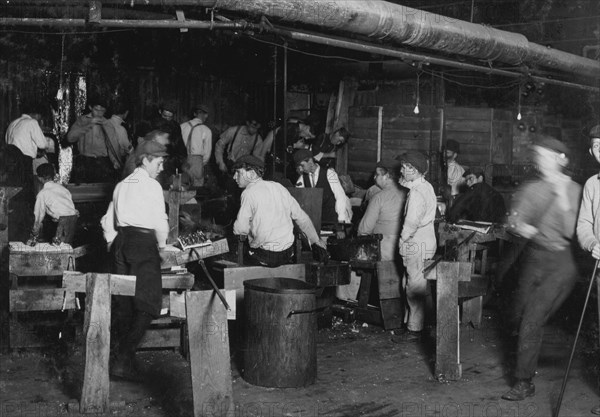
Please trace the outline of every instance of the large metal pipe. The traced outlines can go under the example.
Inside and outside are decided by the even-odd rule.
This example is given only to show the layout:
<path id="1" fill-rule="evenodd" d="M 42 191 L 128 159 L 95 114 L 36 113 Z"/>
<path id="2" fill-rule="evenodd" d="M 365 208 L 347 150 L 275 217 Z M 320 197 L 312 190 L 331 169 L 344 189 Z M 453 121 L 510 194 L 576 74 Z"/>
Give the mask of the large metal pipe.
<path id="1" fill-rule="evenodd" d="M 303 31 L 291 30 L 275 26 L 271 31 L 285 37 L 301 41 L 336 47 L 372 54 L 377 54 L 400 59 L 404 61 L 411 61 L 473 71 L 514 78 L 522 77 L 527 74 L 517 71 L 512 71 L 483 66 L 432 56 L 426 54 L 403 51 L 394 48 L 350 40 Z M 185 28 L 206 30 L 217 29 L 241 30 L 250 29 L 261 29 L 258 25 L 245 22 L 212 22 L 188 20 L 184 21 L 168 20 L 119 20 L 101 19 L 94 23 L 95 27 L 136 28 L 160 28 L 164 29 Z M 0 18 L 0 26 L 44 26 L 67 27 L 90 27 L 89 21 L 83 19 L 55 19 L 43 18 L 39 19 L 17 18 Z M 594 86 L 564 81 L 556 79 L 530 75 L 533 80 L 549 84 L 595 92 L 600 92 L 599 88 Z"/>
<path id="2" fill-rule="evenodd" d="M 509 32 L 383 1 L 371 0 L 350 1 L 346 0 L 197 0 L 197 5 L 220 10 L 226 10 L 254 16 L 264 16 L 281 22 L 306 24 L 321 29 L 364 36 L 373 39 L 389 42 L 393 45 L 401 44 L 419 48 L 423 48 L 449 54 L 455 54 L 489 62 L 496 61 L 511 65 L 540 66 L 587 77 L 600 77 L 600 62 L 529 42 L 525 36 L 517 33 Z M 173 0 L 174 4 L 183 0 Z"/>

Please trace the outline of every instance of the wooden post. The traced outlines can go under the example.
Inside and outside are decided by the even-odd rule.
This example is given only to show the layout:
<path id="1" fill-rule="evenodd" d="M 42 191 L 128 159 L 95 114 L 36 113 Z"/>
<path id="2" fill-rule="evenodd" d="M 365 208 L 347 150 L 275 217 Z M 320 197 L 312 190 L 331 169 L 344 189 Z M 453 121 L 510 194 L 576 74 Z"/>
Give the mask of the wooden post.
<path id="1" fill-rule="evenodd" d="M 222 417 L 234 416 L 230 359 L 227 317 L 225 308 L 214 292 L 215 291 L 192 291 L 186 293 L 186 309 L 189 338 L 189 347 L 193 397 L 194 417 L 199 417 L 207 415 L 216 415 Z"/>
<path id="2" fill-rule="evenodd" d="M 86 307 L 84 325 L 85 347 L 85 372 L 80 404 L 80 413 L 104 413 L 109 411 L 110 404 L 109 399 L 109 367 L 111 306 L 110 275 L 92 273 L 87 276 Z"/>
<path id="3" fill-rule="evenodd" d="M 461 378 L 462 372 L 462 367 L 460 363 L 459 349 L 458 304 L 458 281 L 470 281 L 471 267 L 470 262 L 446 262 L 442 261 L 437 264 L 435 268 L 426 273 L 426 280 L 436 280 L 436 304 L 437 319 L 436 334 L 436 356 L 435 375 L 438 380 L 457 380 Z M 427 269 L 428 262 L 424 265 Z"/>
<path id="4" fill-rule="evenodd" d="M 170 244 L 176 243 L 179 233 L 179 210 L 181 202 L 181 192 L 178 187 L 177 189 L 169 190 L 168 195 L 167 203 L 169 208 L 168 218 L 169 228 L 169 232 L 167 240 L 167 243 Z"/>

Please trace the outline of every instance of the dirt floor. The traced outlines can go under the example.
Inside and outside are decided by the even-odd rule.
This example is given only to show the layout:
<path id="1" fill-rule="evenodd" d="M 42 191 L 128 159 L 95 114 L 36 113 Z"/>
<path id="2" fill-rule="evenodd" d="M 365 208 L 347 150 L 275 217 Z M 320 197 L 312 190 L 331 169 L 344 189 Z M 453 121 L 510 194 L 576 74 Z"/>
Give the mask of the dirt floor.
<path id="1" fill-rule="evenodd" d="M 423 416 L 513 416 L 517 417 L 550 416 L 559 391 L 574 334 L 564 332 L 561 322 L 547 326 L 542 354 L 535 383 L 537 392 L 534 397 L 518 403 L 502 401 L 499 396 L 509 388 L 510 359 L 505 356 L 506 346 L 499 330 L 497 313 L 486 309 L 483 326 L 478 329 L 462 325 L 460 346 L 463 378 L 455 382 L 439 382 L 434 377 L 434 340 L 428 337 L 422 344 L 391 342 L 392 333 L 375 326 L 344 322 L 334 317 L 333 327 L 318 331 L 318 370 L 316 383 L 308 387 L 282 389 L 253 386 L 244 381 L 236 364 L 240 353 L 236 353 L 232 359 L 233 390 L 235 407 L 234 416 L 304 417 L 323 416 L 419 417 Z M 0 355 L 1 417 L 78 415 L 77 410 L 67 404 L 78 400 L 80 383 L 78 379 L 82 366 L 81 350 L 71 344 L 54 350 L 19 352 Z M 191 382 L 188 362 L 176 351 L 147 351 L 137 353 L 140 365 L 146 377 L 146 383 L 111 381 L 111 401 L 114 407 L 107 415 L 122 416 L 189 416 L 193 414 Z M 562 405 L 561 417 L 591 416 L 590 410 L 599 400 L 596 378 L 596 365 L 586 350 L 585 338 L 576 357 Z"/>

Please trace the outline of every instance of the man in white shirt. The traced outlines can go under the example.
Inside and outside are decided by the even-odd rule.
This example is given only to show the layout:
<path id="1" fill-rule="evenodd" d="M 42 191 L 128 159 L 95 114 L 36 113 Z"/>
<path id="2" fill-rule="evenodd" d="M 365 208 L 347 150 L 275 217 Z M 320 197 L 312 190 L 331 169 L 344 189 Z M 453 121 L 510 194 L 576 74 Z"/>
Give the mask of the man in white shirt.
<path id="1" fill-rule="evenodd" d="M 5 137 L 7 148 L 7 154 L 11 162 L 8 174 L 10 183 L 24 188 L 21 193 L 26 200 L 32 201 L 34 197 L 33 190 L 34 184 L 33 161 L 37 156 L 39 150 L 44 150 L 47 146 L 47 141 L 39 124 L 42 111 L 34 106 L 25 107 L 22 115 L 10 123 L 7 129 Z"/>
<path id="2" fill-rule="evenodd" d="M 129 114 L 129 108 L 124 104 L 120 103 L 115 106 L 112 116 L 109 121 L 113 126 L 115 133 L 118 146 L 117 152 L 121 161 L 125 160 L 132 147 L 127 130 L 123 125 Z"/>
<path id="3" fill-rule="evenodd" d="M 327 224 L 350 223 L 352 216 L 352 207 L 349 199 L 346 195 L 341 184 L 337 174 L 333 169 L 322 168 L 315 160 L 310 150 L 306 149 L 302 149 L 294 152 L 293 159 L 295 164 L 302 175 L 298 179 L 296 183 L 296 187 L 315 187 L 323 189 L 322 215 L 322 223 Z"/>
<path id="4" fill-rule="evenodd" d="M 293 222 L 297 224 L 299 228 L 305 235 L 310 244 L 315 244 L 326 250 L 326 243 L 320 239 L 309 217 L 300 207 L 298 203 L 282 185 L 275 182 L 263 180 L 264 168 L 264 162 L 257 157 L 250 155 L 246 155 L 238 159 L 234 165 L 234 179 L 240 188 L 244 189 L 241 196 L 241 206 L 233 228 L 235 235 L 248 235 L 249 247 L 248 254 L 251 259 L 258 264 L 269 267 L 275 267 L 292 262 L 294 245 Z"/>
<path id="5" fill-rule="evenodd" d="M 401 161 L 401 173 L 404 179 L 402 185 L 409 189 L 405 207 L 405 215 L 399 242 L 399 251 L 405 267 L 405 276 L 403 281 L 408 307 L 407 332 L 397 341 L 416 341 L 420 340 L 425 318 L 425 304 L 428 288 L 424 275 L 424 260 L 433 258 L 437 248 L 434 223 L 437 205 L 437 199 L 432 185 L 423 177 L 428 170 L 428 162 L 426 156 L 420 152 L 412 151 L 395 158 Z"/>
<path id="6" fill-rule="evenodd" d="M 445 156 L 447 164 L 447 183 L 451 188 L 450 192 L 451 196 L 450 204 L 452 204 L 460 192 L 461 191 L 461 187 L 465 185 L 465 180 L 463 176 L 465 169 L 456 161 L 457 157 L 460 152 L 460 145 L 456 140 L 449 139 L 446 143 Z"/>
<path id="7" fill-rule="evenodd" d="M 159 250 L 165 249 L 169 228 L 162 188 L 156 178 L 163 168 L 164 158 L 168 155 L 166 147 L 154 141 L 144 141 L 138 145 L 135 153 L 137 167 L 134 172 L 117 185 L 113 194 L 113 200 L 101 222 L 108 240 L 115 237 L 111 247 L 114 257 L 113 274 L 136 275 L 136 291 L 134 297 L 121 297 L 116 300 L 115 321 L 120 326 L 115 326 L 117 352 L 110 369 L 111 376 L 132 380 L 140 380 L 134 365 L 135 351 L 152 320 L 160 315 L 162 300 L 161 261 Z"/>
<path id="8" fill-rule="evenodd" d="M 208 164 L 212 150 L 212 132 L 205 124 L 208 114 L 208 107 L 202 104 L 194 107 L 193 112 L 194 118 L 180 125 L 184 142 L 187 149 L 187 160 L 182 169 L 190 176 L 193 187 L 200 187 L 204 186 L 204 167 Z"/>

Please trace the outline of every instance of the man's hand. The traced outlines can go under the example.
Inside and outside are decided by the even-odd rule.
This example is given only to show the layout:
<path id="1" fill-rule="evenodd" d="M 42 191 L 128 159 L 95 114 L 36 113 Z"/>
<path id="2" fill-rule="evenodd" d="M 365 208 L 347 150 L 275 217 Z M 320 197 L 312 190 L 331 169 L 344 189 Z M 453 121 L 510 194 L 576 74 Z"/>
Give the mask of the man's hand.
<path id="1" fill-rule="evenodd" d="M 600 244 L 597 242 L 595 242 L 592 247 L 591 254 L 595 259 L 600 260 Z"/>

